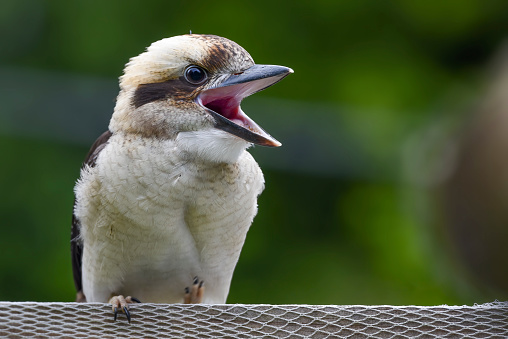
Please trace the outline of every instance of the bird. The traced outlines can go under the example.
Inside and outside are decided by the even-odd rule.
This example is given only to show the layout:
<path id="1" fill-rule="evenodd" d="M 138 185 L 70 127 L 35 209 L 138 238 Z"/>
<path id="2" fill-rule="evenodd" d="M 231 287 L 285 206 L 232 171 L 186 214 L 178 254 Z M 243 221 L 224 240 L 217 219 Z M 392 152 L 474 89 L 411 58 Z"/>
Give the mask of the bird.
<path id="1" fill-rule="evenodd" d="M 249 53 L 234 41 L 214 35 L 187 34 L 162 39 L 153 43 L 142 53 L 128 61 L 119 80 L 120 89 L 108 128 L 94 143 L 86 157 L 74 188 L 75 195 L 71 233 L 71 252 L 74 281 L 79 302 L 102 302 L 111 304 L 115 321 L 122 312 L 131 322 L 129 307 L 132 302 L 221 304 L 226 302 L 233 273 L 248 231 L 257 212 L 257 199 L 265 187 L 262 170 L 247 149 L 254 145 L 278 148 L 282 144 L 265 131 L 239 107 L 243 99 L 280 81 L 294 70 L 285 66 L 255 64 Z"/>

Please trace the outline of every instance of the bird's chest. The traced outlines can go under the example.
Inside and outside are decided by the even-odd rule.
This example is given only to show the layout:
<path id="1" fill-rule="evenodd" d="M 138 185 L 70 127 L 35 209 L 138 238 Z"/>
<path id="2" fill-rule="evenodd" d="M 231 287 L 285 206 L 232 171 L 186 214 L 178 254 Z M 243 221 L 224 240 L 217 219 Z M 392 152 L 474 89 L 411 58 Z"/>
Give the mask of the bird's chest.
<path id="1" fill-rule="evenodd" d="M 178 162 L 166 157 L 165 161 L 160 161 L 155 154 L 151 159 L 132 159 L 122 163 L 112 164 L 101 173 L 101 192 L 106 202 L 114 208 L 131 223 L 142 228 L 148 228 L 155 232 L 161 232 L 172 228 L 183 222 L 188 229 L 199 225 L 203 226 L 220 220 L 223 225 L 227 225 L 229 218 L 238 213 L 243 214 L 249 209 L 248 202 L 257 196 L 255 184 L 256 178 L 242 173 L 240 164 L 207 166 Z"/>
<path id="2" fill-rule="evenodd" d="M 188 262 L 201 268 L 208 267 L 233 259 L 233 267 L 244 241 L 246 233 L 257 211 L 257 197 L 261 192 L 263 184 L 262 175 L 257 165 L 250 156 L 240 159 L 236 164 L 219 164 L 209 165 L 181 160 L 175 152 L 146 147 L 116 148 L 105 149 L 104 160 L 98 167 L 97 177 L 100 181 L 99 193 L 102 215 L 96 219 L 96 232 L 103 233 L 99 238 L 120 244 L 123 249 L 142 265 L 148 262 L 153 265 L 167 268 L 172 262 Z"/>

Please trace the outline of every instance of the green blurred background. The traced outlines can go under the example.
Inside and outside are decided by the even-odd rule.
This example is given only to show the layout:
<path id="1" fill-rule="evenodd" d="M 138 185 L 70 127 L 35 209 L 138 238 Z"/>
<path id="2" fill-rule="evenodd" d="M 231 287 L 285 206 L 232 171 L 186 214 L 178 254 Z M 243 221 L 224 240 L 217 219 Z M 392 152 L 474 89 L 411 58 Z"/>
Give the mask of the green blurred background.
<path id="1" fill-rule="evenodd" d="M 222 35 L 245 47 L 257 62 L 291 66 L 296 72 L 281 83 L 246 100 L 242 106 L 251 117 L 284 144 L 279 149 L 255 148 L 251 150 L 265 172 L 266 188 L 259 200 L 259 212 L 248 236 L 234 276 L 228 303 L 380 304 L 468 304 L 508 299 L 508 136 L 508 102 L 504 102 L 504 40 L 508 33 L 508 2 L 472 0 L 379 0 L 255 1 L 69 1 L 3 0 L 0 5 L 0 300 L 72 301 L 74 296 L 69 249 L 70 226 L 74 187 L 82 160 L 95 138 L 106 129 L 118 89 L 117 79 L 129 58 L 142 52 L 151 42 L 170 36 L 191 32 Z"/>

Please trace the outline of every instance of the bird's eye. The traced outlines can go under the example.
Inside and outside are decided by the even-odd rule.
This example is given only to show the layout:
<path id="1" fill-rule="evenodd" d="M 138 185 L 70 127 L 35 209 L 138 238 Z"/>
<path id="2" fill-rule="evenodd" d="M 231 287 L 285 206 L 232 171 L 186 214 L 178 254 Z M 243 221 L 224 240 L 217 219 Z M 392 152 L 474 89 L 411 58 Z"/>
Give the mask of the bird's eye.
<path id="1" fill-rule="evenodd" d="M 195 85 L 199 85 L 205 82 L 208 78 L 207 74 L 205 70 L 197 66 L 189 66 L 185 71 L 184 75 L 186 80 L 190 83 Z"/>

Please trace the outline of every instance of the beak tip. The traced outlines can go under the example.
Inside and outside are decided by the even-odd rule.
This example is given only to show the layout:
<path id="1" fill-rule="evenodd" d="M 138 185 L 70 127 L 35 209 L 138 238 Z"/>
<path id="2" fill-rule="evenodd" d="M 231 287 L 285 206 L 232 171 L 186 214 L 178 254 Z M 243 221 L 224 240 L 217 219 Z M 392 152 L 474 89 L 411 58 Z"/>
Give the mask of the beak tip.
<path id="1" fill-rule="evenodd" d="M 264 144 L 259 144 L 261 145 L 271 147 L 279 147 L 283 145 L 277 140 L 272 138 L 272 139 L 267 142 Z"/>

